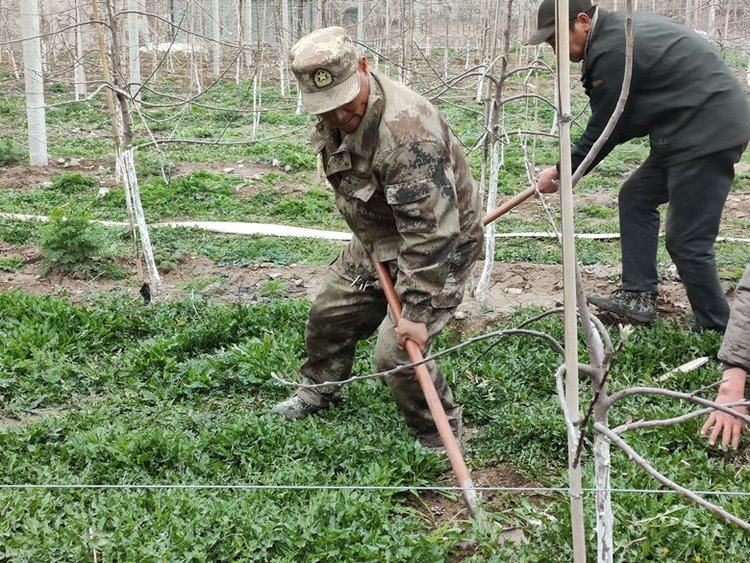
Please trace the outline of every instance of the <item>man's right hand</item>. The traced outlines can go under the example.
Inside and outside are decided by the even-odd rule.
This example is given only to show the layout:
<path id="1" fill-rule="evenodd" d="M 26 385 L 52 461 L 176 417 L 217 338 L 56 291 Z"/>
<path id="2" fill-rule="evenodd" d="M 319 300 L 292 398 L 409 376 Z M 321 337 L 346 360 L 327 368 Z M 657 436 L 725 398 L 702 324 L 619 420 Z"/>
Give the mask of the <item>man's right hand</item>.
<path id="1" fill-rule="evenodd" d="M 555 165 L 541 171 L 537 181 L 537 190 L 542 193 L 555 193 L 558 189 L 559 173 Z"/>

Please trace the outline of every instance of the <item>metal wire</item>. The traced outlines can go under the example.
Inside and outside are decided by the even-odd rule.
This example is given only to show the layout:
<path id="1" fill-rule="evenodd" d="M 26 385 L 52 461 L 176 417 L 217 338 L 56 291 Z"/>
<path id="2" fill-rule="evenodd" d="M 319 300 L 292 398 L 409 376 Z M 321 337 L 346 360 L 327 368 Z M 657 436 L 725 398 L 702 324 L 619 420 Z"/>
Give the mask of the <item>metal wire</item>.
<path id="1" fill-rule="evenodd" d="M 0 484 L 0 490 L 63 489 L 136 490 L 266 490 L 278 491 L 291 490 L 394 491 L 406 492 L 411 491 L 447 491 L 462 492 L 464 488 L 456 486 L 407 486 L 329 485 L 250 485 L 230 484 L 226 485 L 208 484 L 204 485 L 176 484 Z M 555 493 L 569 493 L 570 489 L 566 487 L 511 487 L 473 486 L 475 491 L 502 492 Z M 681 494 L 676 491 L 665 489 L 644 489 L 622 488 L 599 489 L 595 488 L 582 488 L 583 493 L 593 493 L 602 492 L 630 494 Z M 750 492 L 738 491 L 693 491 L 698 495 L 713 496 L 750 497 Z"/>

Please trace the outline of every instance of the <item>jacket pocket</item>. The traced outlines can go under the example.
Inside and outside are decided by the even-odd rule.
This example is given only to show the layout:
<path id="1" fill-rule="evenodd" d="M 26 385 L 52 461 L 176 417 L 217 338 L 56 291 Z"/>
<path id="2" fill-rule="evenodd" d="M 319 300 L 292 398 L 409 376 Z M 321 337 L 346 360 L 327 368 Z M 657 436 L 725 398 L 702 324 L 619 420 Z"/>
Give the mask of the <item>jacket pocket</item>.
<path id="1" fill-rule="evenodd" d="M 433 231 L 438 226 L 433 202 L 430 197 L 432 188 L 431 184 L 425 181 L 411 181 L 392 185 L 386 187 L 386 200 L 392 209 L 398 230 L 402 233 L 416 233 Z"/>

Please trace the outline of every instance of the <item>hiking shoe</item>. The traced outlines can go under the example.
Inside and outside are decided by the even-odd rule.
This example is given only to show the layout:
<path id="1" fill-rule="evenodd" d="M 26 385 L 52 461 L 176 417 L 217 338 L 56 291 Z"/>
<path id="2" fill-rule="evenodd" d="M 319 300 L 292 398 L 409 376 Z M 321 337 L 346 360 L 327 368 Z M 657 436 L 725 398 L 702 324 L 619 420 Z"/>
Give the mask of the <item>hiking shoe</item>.
<path id="1" fill-rule="evenodd" d="M 296 395 L 276 405 L 271 409 L 271 413 L 290 419 L 300 419 L 324 409 L 325 407 L 310 404 L 304 401 Z"/>
<path id="2" fill-rule="evenodd" d="M 588 301 L 600 309 L 606 311 L 616 314 L 637 322 L 649 324 L 654 322 L 656 315 L 656 302 L 657 292 L 647 291 L 635 291 L 620 289 L 613 292 L 609 297 L 599 296 L 591 296 Z"/>
<path id="3" fill-rule="evenodd" d="M 423 444 L 422 445 L 423 449 L 432 453 L 439 456 L 447 456 L 447 452 L 444 446 L 427 446 Z"/>
<path id="4" fill-rule="evenodd" d="M 693 324 L 691 328 L 692 332 L 699 334 L 701 334 L 707 331 L 714 331 L 723 334 L 726 332 L 726 326 L 722 327 L 705 327 L 701 326 L 697 319 Z"/>
<path id="5" fill-rule="evenodd" d="M 445 455 L 446 451 L 439 434 L 435 434 L 433 435 L 426 435 L 418 436 L 418 440 L 423 448 L 439 455 Z M 459 417 L 457 427 L 454 431 L 454 437 L 455 437 L 460 449 L 463 449 L 463 430 L 462 417 Z"/>

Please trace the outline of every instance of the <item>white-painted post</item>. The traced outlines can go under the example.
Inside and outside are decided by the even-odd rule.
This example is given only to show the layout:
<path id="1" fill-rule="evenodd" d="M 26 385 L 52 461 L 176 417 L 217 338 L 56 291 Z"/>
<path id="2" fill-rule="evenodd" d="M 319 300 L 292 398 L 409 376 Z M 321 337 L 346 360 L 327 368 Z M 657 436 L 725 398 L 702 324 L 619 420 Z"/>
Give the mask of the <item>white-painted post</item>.
<path id="1" fill-rule="evenodd" d="M 569 17 L 569 0 L 556 0 L 557 77 L 560 100 L 559 110 L 561 117 L 559 127 L 560 159 L 560 174 L 559 187 L 561 200 L 563 257 L 565 350 L 566 380 L 565 389 L 566 408 L 573 422 L 572 430 L 568 432 L 568 443 L 570 502 L 574 563 L 585 563 L 586 559 L 581 470 L 580 465 L 574 467 L 574 462 L 580 431 L 578 424 L 580 420 L 578 392 L 579 388 L 578 365 L 578 329 L 575 273 L 577 260 L 574 239 L 570 126 Z"/>

